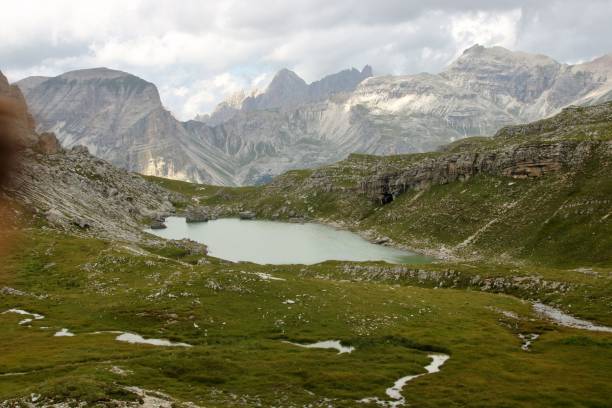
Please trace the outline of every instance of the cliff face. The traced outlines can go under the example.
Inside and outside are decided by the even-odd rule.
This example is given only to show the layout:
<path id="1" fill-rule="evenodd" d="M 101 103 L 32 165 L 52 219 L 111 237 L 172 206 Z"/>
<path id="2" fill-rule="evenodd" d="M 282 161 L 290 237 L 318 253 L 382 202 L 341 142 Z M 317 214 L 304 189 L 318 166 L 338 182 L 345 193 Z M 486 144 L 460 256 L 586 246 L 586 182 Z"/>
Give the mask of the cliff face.
<path id="1" fill-rule="evenodd" d="M 383 204 L 389 203 L 400 194 L 413 189 L 419 190 L 438 184 L 445 184 L 457 181 L 464 181 L 478 174 L 485 174 L 508 177 L 516 179 L 534 178 L 566 168 L 578 167 L 584 164 L 597 148 L 612 153 L 612 142 L 603 143 L 586 141 L 582 142 L 559 141 L 558 142 L 526 144 L 485 153 L 478 152 L 453 154 L 433 159 L 425 159 L 397 170 L 383 170 L 361 182 L 360 192 Z"/>
<path id="2" fill-rule="evenodd" d="M 69 72 L 54 78 L 35 77 L 19 81 L 18 86 L 22 87 L 37 121 L 39 131 L 54 131 L 64 147 L 68 149 L 79 145 L 86 146 L 92 154 L 125 169 L 146 174 L 217 184 L 234 184 L 231 176 L 232 164 L 222 153 L 207 142 L 207 131 L 203 128 L 203 134 L 193 135 L 186 127 L 163 108 L 156 86 L 128 73 L 102 68 Z"/>

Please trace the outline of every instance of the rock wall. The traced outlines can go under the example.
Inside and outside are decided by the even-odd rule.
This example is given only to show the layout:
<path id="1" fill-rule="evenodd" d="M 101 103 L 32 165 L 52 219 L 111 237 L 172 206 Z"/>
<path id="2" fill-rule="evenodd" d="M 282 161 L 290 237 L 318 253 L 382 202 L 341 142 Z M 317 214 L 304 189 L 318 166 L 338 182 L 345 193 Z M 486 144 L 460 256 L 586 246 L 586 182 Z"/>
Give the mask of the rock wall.
<path id="1" fill-rule="evenodd" d="M 360 192 L 383 204 L 390 202 L 401 193 L 413 189 L 422 189 L 432 185 L 449 183 L 455 181 L 464 181 L 477 174 L 488 174 L 521 179 L 539 177 L 551 172 L 559 171 L 565 168 L 575 168 L 584 163 L 597 148 L 604 143 L 611 146 L 611 142 L 597 142 L 587 141 L 581 142 L 561 141 L 547 143 L 541 142 L 525 144 L 489 152 L 467 152 L 445 155 L 441 157 L 424 159 L 404 168 L 386 169 L 381 169 L 375 174 L 364 179 L 360 184 Z M 611 151 L 609 146 L 605 151 Z"/>

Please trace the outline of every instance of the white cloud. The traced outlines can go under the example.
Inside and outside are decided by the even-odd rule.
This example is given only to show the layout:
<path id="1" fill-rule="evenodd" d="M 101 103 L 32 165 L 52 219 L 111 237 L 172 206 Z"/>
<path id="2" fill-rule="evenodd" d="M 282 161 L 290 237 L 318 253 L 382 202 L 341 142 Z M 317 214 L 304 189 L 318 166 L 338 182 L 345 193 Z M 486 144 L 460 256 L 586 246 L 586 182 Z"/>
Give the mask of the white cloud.
<path id="1" fill-rule="evenodd" d="M 190 88 L 185 87 L 175 88 L 161 88 L 161 95 L 163 99 L 169 99 L 175 96 L 180 97 L 183 102 L 179 109 L 172 111 L 174 115 L 185 120 L 194 118 L 198 114 L 207 112 L 217 103 L 242 90 L 248 90 L 259 88 L 266 85 L 267 74 L 263 74 L 251 80 L 247 77 L 243 77 L 229 73 L 223 73 L 210 79 L 195 81 Z"/>
<path id="2" fill-rule="evenodd" d="M 217 101 L 240 88 L 264 87 L 276 70 L 285 67 L 292 69 L 309 81 L 342 69 L 370 64 L 376 73 L 412 73 L 424 71 L 438 72 L 464 49 L 476 42 L 547 54 L 562 61 L 586 60 L 611 51 L 612 26 L 608 20 L 612 12 L 612 2 L 608 0 L 576 1 L 549 0 L 434 0 L 427 2 L 412 0 L 380 0 L 373 2 L 310 0 L 281 1 L 277 0 L 180 0 L 107 0 L 103 2 L 68 0 L 2 0 L 3 22 L 0 26 L 0 67 L 12 81 L 28 75 L 56 75 L 68 70 L 99 66 L 105 66 L 130 72 L 158 85 L 164 103 L 181 118 L 212 110 Z"/>
<path id="3" fill-rule="evenodd" d="M 518 27 L 522 14 L 521 9 L 516 9 L 503 13 L 495 13 L 479 11 L 477 12 L 470 12 L 451 17 L 450 22 L 450 31 L 455 43 L 460 50 L 468 47 L 476 43 L 490 45 L 495 45 L 510 48 L 516 48 Z"/>

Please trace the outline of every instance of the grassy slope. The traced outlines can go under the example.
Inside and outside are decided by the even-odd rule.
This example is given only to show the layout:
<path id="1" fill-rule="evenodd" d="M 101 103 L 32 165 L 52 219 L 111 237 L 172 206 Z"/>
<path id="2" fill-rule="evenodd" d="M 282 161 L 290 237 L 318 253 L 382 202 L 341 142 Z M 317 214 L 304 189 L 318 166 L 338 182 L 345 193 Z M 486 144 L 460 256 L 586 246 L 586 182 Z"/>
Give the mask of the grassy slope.
<path id="1" fill-rule="evenodd" d="M 0 268 L 0 286 L 11 286 L 30 293 L 49 295 L 40 299 L 29 296 L 0 296 L 1 309 L 16 307 L 46 315 L 31 328 L 19 326 L 20 315 L 0 314 L 0 373 L 26 373 L 0 376 L 0 400 L 37 392 L 57 398 L 73 397 L 93 401 L 130 397 L 119 386 L 132 385 L 168 392 L 175 397 L 209 406 L 326 405 L 323 398 L 331 398 L 334 406 L 356 406 L 354 400 L 370 396 L 384 397 L 384 390 L 402 375 L 422 372 L 430 350 L 450 353 L 451 357 L 440 373 L 415 380 L 404 389 L 408 402 L 417 406 L 606 406 L 609 388 L 608 378 L 612 363 L 612 343 L 609 335 L 555 327 L 532 317 L 528 304 L 507 296 L 459 290 L 422 288 L 378 282 L 347 280 L 340 271 L 341 262 L 311 266 L 265 266 L 225 263 L 211 258 L 206 265 L 191 266 L 153 254 L 139 256 L 120 245 L 35 229 L 22 236 L 19 245 L 22 250 L 5 259 Z M 190 349 L 164 348 L 115 342 L 113 334 L 87 334 L 103 330 L 134 331 L 146 337 L 162 337 L 195 345 Z M 295 341 L 339 339 L 358 348 L 354 353 L 339 355 L 330 350 L 306 350 L 282 343 L 284 339 Z M 531 353 L 520 350 L 519 332 L 542 333 Z M 286 281 L 262 281 L 253 272 L 267 272 Z M 524 319 L 508 319 L 491 308 L 513 311 Z M 76 337 L 52 337 L 59 328 L 69 328 Z M 131 371 L 126 377 L 109 372 L 112 365 Z M 293 305 L 282 303 L 287 299 L 296 300 Z"/>

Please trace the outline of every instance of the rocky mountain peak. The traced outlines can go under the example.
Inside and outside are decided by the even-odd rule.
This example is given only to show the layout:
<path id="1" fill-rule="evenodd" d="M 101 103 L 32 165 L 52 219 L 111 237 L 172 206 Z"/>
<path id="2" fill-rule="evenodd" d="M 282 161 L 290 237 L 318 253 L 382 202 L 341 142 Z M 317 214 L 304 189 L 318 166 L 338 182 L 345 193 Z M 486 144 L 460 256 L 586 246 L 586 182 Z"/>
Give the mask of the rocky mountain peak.
<path id="1" fill-rule="evenodd" d="M 473 70 L 479 66 L 482 69 L 509 69 L 519 66 L 530 67 L 550 65 L 560 65 L 557 61 L 547 56 L 539 54 L 534 54 L 518 51 L 512 51 L 500 46 L 487 47 L 477 44 L 465 50 L 460 57 L 451 64 L 449 68 L 450 71 L 459 70 Z"/>
<path id="2" fill-rule="evenodd" d="M 276 94 L 284 94 L 292 92 L 303 92 L 308 86 L 304 80 L 294 72 L 285 68 L 279 71 L 274 77 L 264 93 L 271 95 Z"/>
<path id="3" fill-rule="evenodd" d="M 273 79 L 267 89 L 273 88 L 276 86 L 287 84 L 294 84 L 300 86 L 307 85 L 305 81 L 298 75 L 293 71 L 287 68 L 283 68 L 276 73 Z"/>
<path id="4" fill-rule="evenodd" d="M 362 68 L 361 73 L 361 75 L 365 78 L 367 78 L 373 76 L 373 70 L 371 66 L 370 65 L 366 65 Z"/>
<path id="5" fill-rule="evenodd" d="M 506 95 L 521 103 L 532 102 L 541 96 L 543 92 L 550 88 L 564 66 L 548 56 L 509 50 L 500 46 L 486 47 L 477 44 L 469 48 L 440 75 L 454 85 L 476 92 L 488 98 L 497 98 L 502 95 Z"/>
<path id="6" fill-rule="evenodd" d="M 85 69 L 70 71 L 55 77 L 29 77 L 21 80 L 16 83 L 26 96 L 30 94 L 55 93 L 60 89 L 67 90 L 68 88 L 84 92 L 89 88 L 95 89 L 99 97 L 101 92 L 105 93 L 119 99 L 132 98 L 140 99 L 140 110 L 150 111 L 162 108 L 162 104 L 157 88 L 154 84 L 134 75 L 122 71 L 101 67 Z M 106 103 L 116 103 L 117 101 L 106 98 Z M 72 93 L 72 98 L 80 95 L 76 94 Z M 99 99 L 96 104 L 103 103 Z"/>
<path id="7" fill-rule="evenodd" d="M 295 106 L 301 104 L 306 97 L 308 86 L 306 82 L 294 72 L 286 68 L 279 70 L 268 86 L 265 92 L 254 97 L 245 98 L 242 104 L 242 108 L 247 111 L 283 108 L 289 106 Z"/>
<path id="8" fill-rule="evenodd" d="M 275 76 L 266 90 L 258 95 L 245 98 L 242 104 L 242 109 L 247 111 L 271 109 L 278 109 L 289 110 L 305 104 L 320 102 L 337 93 L 354 91 L 358 84 L 367 78 L 372 76 L 372 68 L 367 64 L 361 71 L 354 68 L 341 71 L 327 76 L 317 81 L 308 84 L 294 72 L 286 68 L 279 71 Z"/>
<path id="9" fill-rule="evenodd" d="M 24 93 L 40 131 L 52 131 L 57 135 L 63 146 L 69 148 L 76 145 L 85 145 L 95 154 L 110 160 L 114 158 L 104 152 L 112 149 L 123 138 L 126 131 L 139 123 L 142 125 L 145 118 L 164 109 L 156 85 L 128 73 L 103 67 L 71 71 L 55 77 L 47 78 L 42 77 L 27 78 L 16 83 Z M 147 143 L 147 136 L 131 138 L 130 144 Z M 124 150 L 113 154 L 125 156 Z"/>
<path id="10" fill-rule="evenodd" d="M 124 77 L 132 77 L 137 79 L 141 79 L 128 73 L 122 71 L 111 69 L 104 67 L 96 67 L 98 68 L 93 68 L 70 71 L 63 74 L 58 77 L 64 79 L 85 81 L 89 80 L 104 79 L 112 79 Z"/>
<path id="11" fill-rule="evenodd" d="M 611 54 L 607 54 L 597 58 L 589 62 L 578 64 L 574 66 L 576 70 L 580 70 L 589 71 L 594 73 L 605 74 L 607 78 L 612 80 L 612 52 Z"/>

